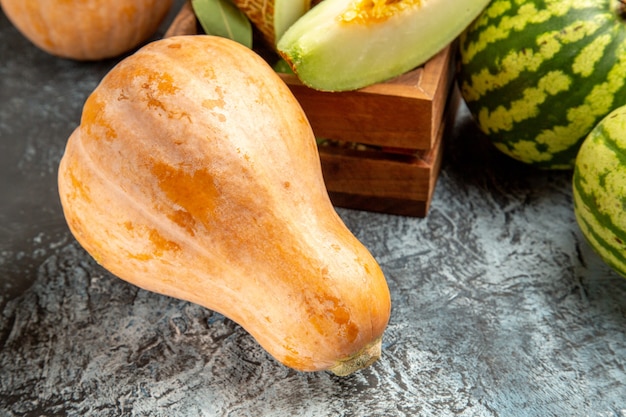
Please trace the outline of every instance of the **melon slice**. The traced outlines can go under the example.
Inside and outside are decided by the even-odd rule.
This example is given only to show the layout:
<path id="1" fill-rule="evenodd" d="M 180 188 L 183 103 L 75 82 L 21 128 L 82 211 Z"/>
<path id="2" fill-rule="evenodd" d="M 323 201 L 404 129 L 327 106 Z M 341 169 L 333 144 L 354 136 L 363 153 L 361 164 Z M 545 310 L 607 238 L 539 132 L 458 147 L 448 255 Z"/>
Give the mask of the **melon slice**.
<path id="1" fill-rule="evenodd" d="M 233 2 L 250 20 L 255 27 L 259 30 L 263 37 L 271 47 L 275 47 L 278 40 L 290 26 L 310 9 L 311 5 L 311 0 L 233 0 Z"/>
<path id="2" fill-rule="evenodd" d="M 329 91 L 353 90 L 392 78 L 423 64 L 460 35 L 488 4 L 489 0 L 324 0 L 296 21 L 278 41 L 277 49 L 305 85 L 318 90 Z"/>

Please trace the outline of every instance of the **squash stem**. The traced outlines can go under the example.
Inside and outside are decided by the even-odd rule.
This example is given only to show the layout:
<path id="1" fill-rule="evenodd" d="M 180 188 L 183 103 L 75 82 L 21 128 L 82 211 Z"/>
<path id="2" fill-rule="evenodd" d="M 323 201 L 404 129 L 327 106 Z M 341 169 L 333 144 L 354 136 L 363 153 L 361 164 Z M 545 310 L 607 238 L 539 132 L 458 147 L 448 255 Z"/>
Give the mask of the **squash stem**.
<path id="1" fill-rule="evenodd" d="M 378 338 L 373 342 L 364 347 L 363 349 L 346 359 L 341 361 L 336 365 L 329 369 L 333 373 L 338 376 L 346 376 L 371 365 L 380 358 L 382 351 L 382 338 Z"/>

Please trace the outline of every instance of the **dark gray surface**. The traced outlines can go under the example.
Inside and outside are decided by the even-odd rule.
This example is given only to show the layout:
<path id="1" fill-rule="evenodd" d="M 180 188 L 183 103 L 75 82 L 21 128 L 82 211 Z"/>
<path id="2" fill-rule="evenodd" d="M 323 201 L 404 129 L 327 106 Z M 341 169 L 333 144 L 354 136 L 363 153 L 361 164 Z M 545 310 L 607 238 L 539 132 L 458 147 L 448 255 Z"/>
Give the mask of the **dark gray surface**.
<path id="1" fill-rule="evenodd" d="M 343 219 L 378 259 L 388 279 L 393 301 L 392 317 L 384 339 L 383 356 L 373 367 L 343 379 L 326 373 L 305 374 L 294 372 L 273 361 L 241 328 L 221 316 L 194 305 L 137 289 L 102 270 L 75 242 L 66 228 L 56 193 L 56 170 L 66 140 L 78 123 L 83 101 L 115 61 L 85 64 L 54 58 L 33 47 L 0 16 L 0 416 L 169 416 L 409 416 L 626 416 L 626 281 L 607 268 L 584 242 L 573 217 L 569 172 L 539 172 L 515 163 L 494 151 L 474 129 L 462 107 L 456 133 L 447 140 L 443 168 L 428 217 L 420 219 L 338 209 Z"/>

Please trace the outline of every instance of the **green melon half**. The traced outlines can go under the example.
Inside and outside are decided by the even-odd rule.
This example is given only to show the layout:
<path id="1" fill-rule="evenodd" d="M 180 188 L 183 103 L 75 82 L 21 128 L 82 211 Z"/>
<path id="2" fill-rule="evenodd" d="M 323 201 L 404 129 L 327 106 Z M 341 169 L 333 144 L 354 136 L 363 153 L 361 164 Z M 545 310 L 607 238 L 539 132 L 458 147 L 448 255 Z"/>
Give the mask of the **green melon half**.
<path id="1" fill-rule="evenodd" d="M 278 41 L 277 49 L 305 85 L 318 90 L 329 91 L 353 90 L 392 78 L 423 64 L 456 38 L 487 5 L 490 0 L 324 0 L 296 21 Z"/>
<path id="2" fill-rule="evenodd" d="M 584 236 L 596 253 L 619 274 L 626 277 L 626 106 L 622 106 L 610 113 L 598 124 L 584 140 L 576 158 L 573 180 L 574 209 L 577 221 Z"/>

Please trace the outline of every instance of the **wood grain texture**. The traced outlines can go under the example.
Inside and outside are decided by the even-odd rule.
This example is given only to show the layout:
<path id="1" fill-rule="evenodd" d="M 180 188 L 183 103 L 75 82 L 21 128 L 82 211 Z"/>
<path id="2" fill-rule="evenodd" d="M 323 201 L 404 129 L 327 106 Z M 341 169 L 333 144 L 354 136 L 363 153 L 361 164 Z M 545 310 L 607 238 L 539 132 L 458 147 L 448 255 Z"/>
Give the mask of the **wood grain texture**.
<path id="1" fill-rule="evenodd" d="M 460 93 L 456 88 L 451 91 L 446 114 L 442 118 L 439 129 L 436 133 L 433 147 L 429 150 L 409 152 L 401 152 L 396 149 L 392 152 L 344 149 L 333 147 L 320 146 L 319 149 L 326 186 L 334 204 L 341 207 L 408 216 L 421 217 L 427 216 L 439 173 L 445 139 L 452 134 L 452 129 L 460 101 Z"/>

